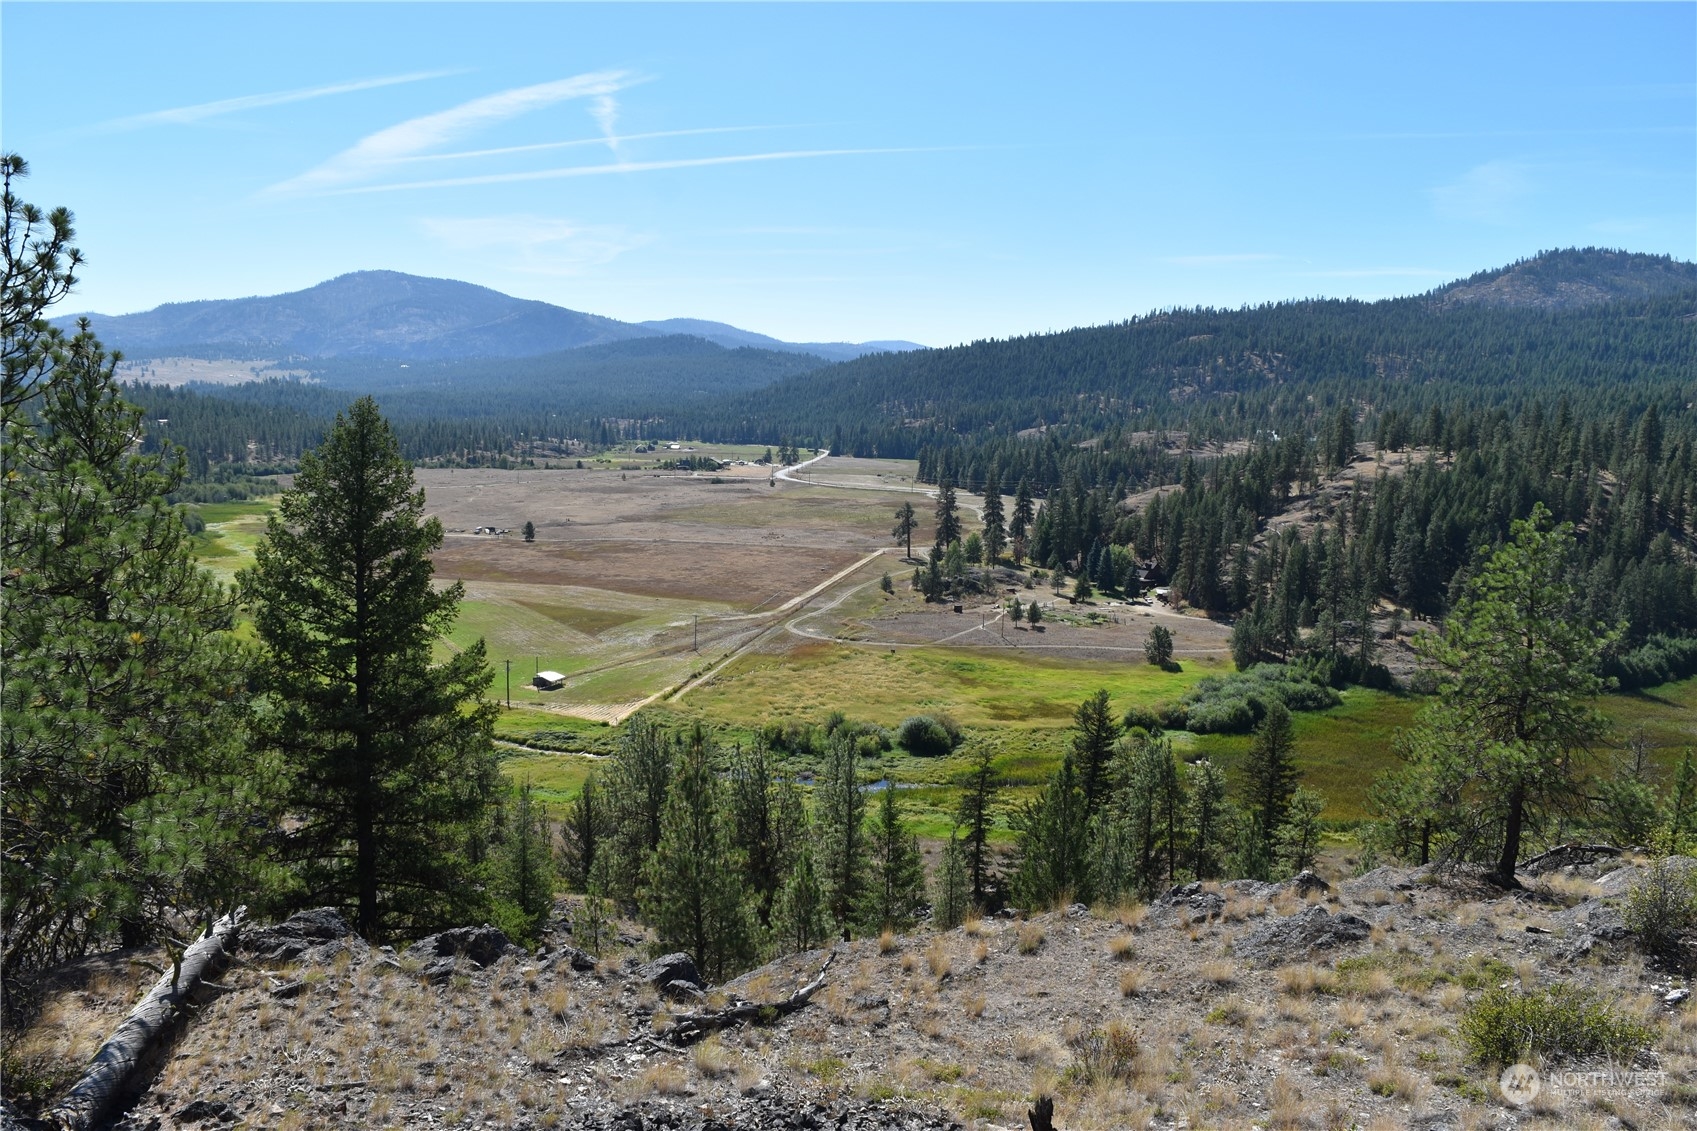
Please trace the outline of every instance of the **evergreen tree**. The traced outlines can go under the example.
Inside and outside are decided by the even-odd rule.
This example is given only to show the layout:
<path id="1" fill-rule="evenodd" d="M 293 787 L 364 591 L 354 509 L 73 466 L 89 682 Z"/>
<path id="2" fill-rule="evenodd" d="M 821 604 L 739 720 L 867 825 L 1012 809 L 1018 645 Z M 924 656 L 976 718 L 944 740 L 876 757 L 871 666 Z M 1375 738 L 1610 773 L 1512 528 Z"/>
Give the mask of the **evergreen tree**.
<path id="1" fill-rule="evenodd" d="M 804 840 L 798 847 L 788 876 L 776 902 L 774 912 L 774 936 L 781 951 L 793 953 L 813 949 L 825 942 L 830 934 L 827 894 L 821 882 L 815 863 L 815 853 L 812 844 Z"/>
<path id="2" fill-rule="evenodd" d="M 1070 739 L 1070 753 L 1078 772 L 1083 801 L 1087 811 L 1093 812 L 1098 803 L 1105 799 L 1111 784 L 1109 777 L 1116 743 L 1120 734 L 1119 724 L 1110 711 L 1108 691 L 1102 688 L 1081 703 L 1075 712 L 1073 732 Z"/>
<path id="3" fill-rule="evenodd" d="M 1041 794 L 1018 808 L 1012 822 L 1018 842 L 1018 865 L 1013 878 L 1014 895 L 1027 910 L 1048 909 L 1065 898 L 1088 902 L 1091 895 L 1086 850 L 1088 840 L 1089 820 L 1073 754 L 1069 751 Z"/>
<path id="4" fill-rule="evenodd" d="M 905 560 L 913 560 L 912 535 L 917 526 L 916 512 L 910 501 L 905 501 L 895 514 L 896 522 L 891 532 L 892 537 L 905 544 Z"/>
<path id="5" fill-rule="evenodd" d="M 963 847 L 968 873 L 970 898 L 974 907 L 986 907 L 991 880 L 991 852 L 988 837 L 993 824 L 993 808 L 996 795 L 1000 788 L 1000 779 L 993 766 L 992 750 L 981 745 L 973 754 L 971 768 L 960 782 L 961 790 L 957 819 L 966 832 Z"/>
<path id="6" fill-rule="evenodd" d="M 484 895 L 475 864 L 486 816 L 499 780 L 491 739 L 496 706 L 483 697 L 493 679 L 481 640 L 437 665 L 431 650 L 452 624 L 464 586 L 433 587 L 430 555 L 443 541 L 440 522 L 423 516 L 424 497 L 374 401 L 366 396 L 341 415 L 320 449 L 303 457 L 292 488 L 284 493 L 241 583 L 263 651 L 259 681 L 274 703 L 265 737 L 287 762 L 287 801 L 293 819 L 282 850 L 297 879 L 296 903 L 347 905 L 366 938 L 419 930 L 476 915 Z"/>
<path id="7" fill-rule="evenodd" d="M 527 779 L 512 791 L 507 803 L 496 809 L 494 848 L 497 914 L 501 926 L 515 938 L 531 943 L 553 909 L 555 858 L 551 848 L 552 836 L 546 808 L 535 801 L 533 787 Z"/>
<path id="8" fill-rule="evenodd" d="M 1257 859 L 1268 864 L 1273 859 L 1275 834 L 1284 821 L 1300 776 L 1294 762 L 1294 740 L 1290 712 L 1281 699 L 1269 697 L 1265 705 L 1266 713 L 1254 732 L 1242 767 L 1245 807 L 1253 832 L 1247 834 L 1254 843 Z"/>
<path id="9" fill-rule="evenodd" d="M 1438 673 L 1439 694 L 1405 744 L 1406 765 L 1385 792 L 1395 820 L 1431 822 L 1445 860 L 1490 860 L 1497 882 L 1512 887 L 1524 835 L 1547 817 L 1575 812 L 1580 805 L 1586 753 L 1607 725 L 1591 704 L 1606 685 L 1597 672 L 1600 657 L 1618 635 L 1585 615 L 1567 569 L 1574 551 L 1571 525 L 1553 526 L 1544 505 L 1536 503 L 1529 518 L 1513 522 L 1511 540 L 1480 563 L 1440 633 L 1421 634 L 1417 647 Z"/>
<path id="10" fill-rule="evenodd" d="M 993 473 L 985 485 L 983 512 L 983 542 L 987 564 L 995 566 L 1007 544 L 1007 533 L 1004 521 L 1003 504 L 999 482 Z"/>
<path id="11" fill-rule="evenodd" d="M 815 862 L 826 898 L 827 915 L 834 927 L 847 937 L 866 888 L 866 850 L 863 825 L 865 798 L 860 789 L 857 751 L 854 741 L 840 730 L 829 737 L 824 768 L 817 781 L 815 796 L 815 832 L 818 847 Z"/>
<path id="12" fill-rule="evenodd" d="M 1020 558 L 1026 545 L 1035 520 L 1034 504 L 1029 481 L 1022 478 L 1019 482 L 1009 523 L 1009 535 L 1015 549 L 1015 565 L 1020 564 Z"/>
<path id="13" fill-rule="evenodd" d="M 1224 775 L 1210 760 L 1204 759 L 1191 766 L 1188 773 L 1190 866 L 1197 879 L 1212 879 L 1220 876 L 1229 839 L 1230 811 Z"/>
<path id="14" fill-rule="evenodd" d="M 1293 793 L 1284 820 L 1276 830 L 1274 842 L 1274 855 L 1286 874 L 1294 874 L 1312 868 L 1319 850 L 1320 832 L 1319 818 L 1324 808 L 1324 799 L 1317 793 L 1300 785 Z"/>
<path id="15" fill-rule="evenodd" d="M 536 529 L 532 521 L 526 521 L 522 532 L 524 541 L 530 543 L 535 541 Z"/>
<path id="16" fill-rule="evenodd" d="M 3 154 L 5 271 L 0 286 L 3 369 L 0 396 L 0 713 L 5 737 L 0 750 L 0 978 L 10 1019 L 28 1006 L 36 974 L 105 944 L 142 945 L 191 915 L 198 919 L 252 896 L 263 881 L 255 835 L 275 825 L 270 762 L 248 754 L 247 661 L 232 634 L 230 597 L 194 560 L 183 516 L 165 501 L 186 473 L 180 457 L 133 452 L 141 414 L 120 398 L 111 357 L 83 324 L 70 340 L 46 322 L 46 310 L 69 292 L 79 262 L 69 212 L 43 213 L 13 196 L 13 182 L 28 172 L 22 159 Z"/>
<path id="17" fill-rule="evenodd" d="M 1034 598 L 1027 607 L 1027 619 L 1030 625 L 1034 627 L 1039 625 L 1044 618 L 1042 611 L 1036 600 Z"/>
<path id="18" fill-rule="evenodd" d="M 904 930 L 912 926 L 925 899 L 925 875 L 916 837 L 903 826 L 894 784 L 886 781 L 866 831 L 867 860 L 867 882 L 859 917 L 864 929 L 874 933 L 882 928 Z"/>
<path id="19" fill-rule="evenodd" d="M 1170 631 L 1164 626 L 1156 624 L 1150 631 L 1146 639 L 1144 651 L 1148 663 L 1163 668 L 1173 660 L 1173 641 Z"/>
<path id="20" fill-rule="evenodd" d="M 936 524 L 935 546 L 941 551 L 960 541 L 962 535 L 954 484 L 946 480 L 939 485 L 935 510 Z"/>
<path id="21" fill-rule="evenodd" d="M 605 801 L 600 772 L 592 770 L 586 778 L 577 797 L 571 803 L 562 824 L 562 870 L 568 884 L 577 891 L 586 891 L 601 847 L 613 832 L 612 816 Z"/>
<path id="22" fill-rule="evenodd" d="M 800 795 L 793 781 L 781 780 L 772 767 L 765 743 L 757 743 L 746 752 L 739 751 L 732 761 L 728 784 L 733 846 L 739 851 L 744 862 L 744 874 L 762 927 L 772 926 L 773 904 L 789 872 L 799 833 L 796 827 L 800 811 Z"/>
<path id="23" fill-rule="evenodd" d="M 716 981 L 734 972 L 752 956 L 753 948 L 742 880 L 743 859 L 733 846 L 729 823 L 725 819 L 725 791 L 713 764 L 711 743 L 698 723 L 677 760 L 673 785 L 666 798 L 659 843 L 648 861 L 642 904 L 647 921 L 654 927 L 662 950 L 680 949 L 690 954 L 701 974 Z"/>
<path id="24" fill-rule="evenodd" d="M 1010 600 L 1007 607 L 1009 615 L 1016 627 L 1024 620 L 1026 613 L 1025 607 L 1017 596 Z"/>
<path id="25" fill-rule="evenodd" d="M 676 748 L 671 735 L 649 715 L 639 713 L 626 723 L 617 749 L 607 763 L 603 785 L 610 832 L 597 852 L 608 857 L 608 896 L 629 905 L 638 904 L 647 860 L 658 847 L 666 798 L 672 783 Z"/>
<path id="26" fill-rule="evenodd" d="M 936 877 L 932 901 L 932 925 L 938 930 L 951 930 L 961 924 L 972 904 L 965 854 L 957 834 L 953 832 L 944 848 Z"/>

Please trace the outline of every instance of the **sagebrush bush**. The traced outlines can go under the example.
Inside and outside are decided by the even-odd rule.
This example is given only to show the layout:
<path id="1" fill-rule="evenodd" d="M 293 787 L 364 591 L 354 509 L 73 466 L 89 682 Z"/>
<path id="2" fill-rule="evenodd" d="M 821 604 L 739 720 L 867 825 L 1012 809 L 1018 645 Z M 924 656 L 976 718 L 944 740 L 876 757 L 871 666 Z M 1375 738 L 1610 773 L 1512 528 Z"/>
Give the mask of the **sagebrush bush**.
<path id="1" fill-rule="evenodd" d="M 1490 989 L 1464 1013 L 1458 1029 L 1472 1060 L 1487 1064 L 1509 1064 L 1537 1055 L 1551 1062 L 1600 1056 L 1624 1062 L 1655 1039 L 1655 1029 L 1610 1006 L 1588 989 L 1556 983 L 1546 989 L 1525 993 L 1502 987 Z"/>
<path id="2" fill-rule="evenodd" d="M 1685 938 L 1697 931 L 1697 871 L 1672 868 L 1665 860 L 1657 863 L 1630 889 L 1623 910 L 1625 924 L 1645 953 L 1663 962 L 1683 969 L 1691 964 L 1691 953 L 1685 946 Z"/>

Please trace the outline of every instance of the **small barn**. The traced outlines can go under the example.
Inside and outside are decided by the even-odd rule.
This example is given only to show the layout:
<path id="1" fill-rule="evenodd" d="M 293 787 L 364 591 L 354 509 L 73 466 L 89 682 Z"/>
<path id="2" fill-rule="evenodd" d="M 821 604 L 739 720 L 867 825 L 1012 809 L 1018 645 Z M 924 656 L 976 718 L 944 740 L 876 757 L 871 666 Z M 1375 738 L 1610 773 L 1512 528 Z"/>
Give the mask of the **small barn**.
<path id="1" fill-rule="evenodd" d="M 553 671 L 539 671 L 533 678 L 533 687 L 538 690 L 547 691 L 561 690 L 566 678 L 563 674 Z"/>

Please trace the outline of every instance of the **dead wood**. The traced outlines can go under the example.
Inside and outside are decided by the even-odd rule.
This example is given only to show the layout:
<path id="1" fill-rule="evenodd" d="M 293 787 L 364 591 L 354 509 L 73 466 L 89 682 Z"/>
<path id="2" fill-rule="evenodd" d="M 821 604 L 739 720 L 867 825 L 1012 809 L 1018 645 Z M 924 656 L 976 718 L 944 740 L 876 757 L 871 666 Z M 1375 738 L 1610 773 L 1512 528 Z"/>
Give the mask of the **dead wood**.
<path id="1" fill-rule="evenodd" d="M 210 979 L 218 977 L 229 962 L 229 951 L 241 928 L 244 909 L 239 908 L 211 925 L 203 936 L 186 948 L 172 971 L 164 972 L 151 990 L 102 1045 L 80 1079 L 47 1115 L 48 1124 L 69 1131 L 88 1131 L 113 1117 L 144 1085 L 147 1072 L 166 1049 L 184 1019 L 216 991 Z"/>
<path id="2" fill-rule="evenodd" d="M 766 1023 L 804 1008 L 825 983 L 828 970 L 836 956 L 834 952 L 826 960 L 815 978 L 787 999 L 775 1002 L 761 1003 L 741 1001 L 722 1010 L 691 1013 L 677 1016 L 663 1035 L 666 1040 L 677 1045 L 690 1044 L 712 1032 L 747 1023 Z"/>

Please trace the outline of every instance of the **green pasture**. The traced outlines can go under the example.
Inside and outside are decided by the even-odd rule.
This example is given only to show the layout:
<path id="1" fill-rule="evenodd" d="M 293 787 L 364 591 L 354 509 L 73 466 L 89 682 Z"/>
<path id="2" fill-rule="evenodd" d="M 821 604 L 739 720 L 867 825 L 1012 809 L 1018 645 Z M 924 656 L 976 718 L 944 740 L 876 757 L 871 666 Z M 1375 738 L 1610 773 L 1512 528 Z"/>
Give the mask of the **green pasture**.
<path id="1" fill-rule="evenodd" d="M 190 505 L 207 524 L 205 530 L 192 538 L 193 553 L 199 562 L 224 581 L 229 582 L 237 571 L 252 564 L 255 550 L 265 531 L 266 517 L 275 506 L 276 496 L 235 502 Z"/>
<path id="2" fill-rule="evenodd" d="M 771 720 L 822 721 L 832 710 L 892 728 L 910 715 L 944 712 L 970 730 L 986 733 L 1053 729 L 1068 726 L 1078 702 L 1101 687 L 1108 690 L 1117 711 L 1176 699 L 1204 676 L 1230 670 L 1223 662 L 1186 663 L 1181 672 L 1169 673 L 1141 662 L 1123 664 L 1073 661 L 943 648 L 876 649 L 823 644 L 805 647 L 786 656 L 752 655 L 737 659 L 711 683 L 691 692 L 688 702 L 691 712 L 717 725 L 757 726 Z"/>
<path id="3" fill-rule="evenodd" d="M 576 754 L 545 754 L 515 753 L 501 759 L 501 770 L 514 785 L 526 782 L 531 784 L 538 799 L 555 810 L 555 815 L 559 817 L 564 806 L 581 792 L 583 783 L 596 764 L 596 759 Z"/>

